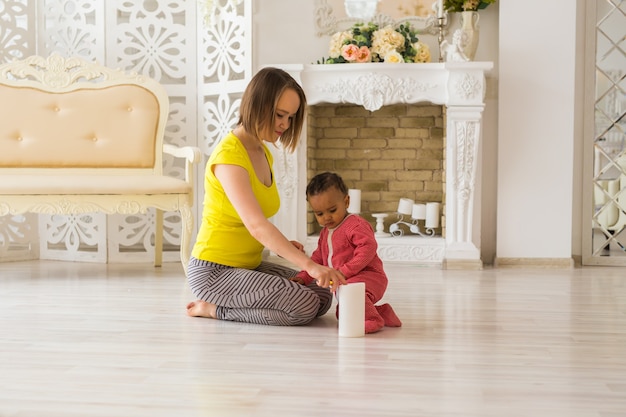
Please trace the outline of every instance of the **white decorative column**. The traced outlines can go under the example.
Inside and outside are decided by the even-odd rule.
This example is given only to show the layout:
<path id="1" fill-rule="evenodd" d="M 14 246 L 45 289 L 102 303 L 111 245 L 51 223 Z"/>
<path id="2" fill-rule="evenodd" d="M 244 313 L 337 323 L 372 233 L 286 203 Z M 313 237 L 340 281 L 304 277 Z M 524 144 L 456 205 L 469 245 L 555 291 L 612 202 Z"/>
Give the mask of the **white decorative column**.
<path id="1" fill-rule="evenodd" d="M 481 269 L 480 248 L 473 241 L 472 219 L 474 214 L 474 199 L 477 166 L 485 92 L 485 73 L 493 67 L 492 62 L 447 62 L 422 64 L 395 64 L 383 63 L 328 65 L 277 65 L 290 73 L 303 86 L 309 105 L 328 103 L 362 105 L 366 110 L 375 111 L 387 105 L 401 104 L 431 103 L 447 106 L 446 142 L 445 239 L 418 238 L 414 237 L 383 238 L 379 240 L 379 251 L 384 260 L 415 262 L 422 260 L 439 263 L 445 268 Z M 288 236 L 306 243 L 306 206 L 303 193 L 306 182 L 306 146 L 300 146 L 296 154 L 276 153 L 276 174 L 280 188 L 288 192 L 281 194 L 282 207 L 274 222 Z M 306 125 L 302 135 L 307 136 Z"/>
<path id="2" fill-rule="evenodd" d="M 474 203 L 477 165 L 481 135 L 482 113 L 484 108 L 485 84 L 484 69 L 468 68 L 467 63 L 445 63 L 448 74 L 448 92 L 446 121 L 446 203 L 445 207 L 446 221 L 446 253 L 443 267 L 447 269 L 481 269 L 480 249 L 473 241 L 472 221 L 474 213 Z"/>

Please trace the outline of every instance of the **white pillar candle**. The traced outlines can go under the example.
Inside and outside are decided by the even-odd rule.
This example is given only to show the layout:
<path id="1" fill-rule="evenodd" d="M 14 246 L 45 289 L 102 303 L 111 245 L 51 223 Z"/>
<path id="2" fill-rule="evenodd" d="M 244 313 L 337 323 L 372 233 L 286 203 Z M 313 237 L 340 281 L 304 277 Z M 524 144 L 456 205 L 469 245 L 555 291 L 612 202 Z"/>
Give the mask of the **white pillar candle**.
<path id="1" fill-rule="evenodd" d="M 438 18 L 442 18 L 443 16 L 443 0 L 438 0 L 437 9 L 437 16 Z"/>
<path id="2" fill-rule="evenodd" d="M 426 205 L 424 204 L 413 204 L 412 212 L 411 217 L 414 219 L 421 220 L 425 220 L 426 218 Z"/>
<path id="3" fill-rule="evenodd" d="M 406 198 L 401 198 L 399 201 L 398 209 L 398 213 L 406 215 L 410 215 L 412 212 L 412 207 L 414 203 L 414 200 Z"/>
<path id="4" fill-rule="evenodd" d="M 425 224 L 426 228 L 435 228 L 439 227 L 439 223 L 440 219 L 439 212 L 440 203 L 436 202 L 430 202 L 426 204 L 426 219 Z"/>
<path id="5" fill-rule="evenodd" d="M 349 206 L 347 211 L 350 213 L 359 214 L 361 211 L 361 190 L 357 189 L 349 189 L 348 192 L 349 198 L 350 196 L 350 201 Z"/>
<path id="6" fill-rule="evenodd" d="M 365 318 L 365 283 L 360 282 L 343 285 L 340 285 L 337 289 L 337 299 L 339 311 L 338 326 L 338 332 L 340 337 L 360 337 L 364 336 Z"/>

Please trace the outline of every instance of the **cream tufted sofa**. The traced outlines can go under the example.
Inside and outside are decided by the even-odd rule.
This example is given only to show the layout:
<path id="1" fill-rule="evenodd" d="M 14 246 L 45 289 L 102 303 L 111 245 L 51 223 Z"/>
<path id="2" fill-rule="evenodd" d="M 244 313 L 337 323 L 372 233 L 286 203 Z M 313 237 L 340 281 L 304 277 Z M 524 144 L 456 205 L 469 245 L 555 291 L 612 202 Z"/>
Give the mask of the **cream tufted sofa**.
<path id="1" fill-rule="evenodd" d="M 180 254 L 183 267 L 187 266 L 193 223 L 191 209 L 194 197 L 193 167 L 201 158 L 200 149 L 193 147 L 177 147 L 162 143 L 169 109 L 168 97 L 164 87 L 151 78 L 108 68 L 79 58 L 66 58 L 53 54 L 46 58 L 37 56 L 0 65 L 0 216 L 26 213 L 77 214 L 97 212 L 129 214 L 144 213 L 151 207 L 156 209 L 155 265 L 160 267 L 162 259 L 163 211 L 179 211 L 182 219 Z M 162 174 L 163 152 L 185 160 L 185 180 Z"/>

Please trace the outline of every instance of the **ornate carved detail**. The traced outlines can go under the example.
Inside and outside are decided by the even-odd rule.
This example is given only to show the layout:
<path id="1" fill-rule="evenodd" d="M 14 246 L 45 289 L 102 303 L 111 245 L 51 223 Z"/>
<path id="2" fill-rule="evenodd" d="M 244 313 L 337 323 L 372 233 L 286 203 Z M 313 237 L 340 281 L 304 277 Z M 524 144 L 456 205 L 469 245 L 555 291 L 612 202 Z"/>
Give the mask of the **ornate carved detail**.
<path id="1" fill-rule="evenodd" d="M 315 24 L 317 31 L 316 35 L 320 37 L 326 35 L 331 35 L 335 32 L 337 24 L 336 20 L 333 14 L 333 9 L 328 3 L 317 0 L 316 3 Z"/>
<path id="2" fill-rule="evenodd" d="M 291 153 L 281 147 L 275 152 L 273 152 L 274 160 L 274 171 L 281 196 L 281 200 L 282 208 L 286 210 L 290 210 L 290 204 L 294 196 L 297 196 L 297 176 L 293 174 L 297 168 L 297 157 L 295 153 Z"/>
<path id="3" fill-rule="evenodd" d="M 28 17 L 28 7 L 23 1 L 15 0 L 4 0 L 0 12 L 2 15 L 2 24 L 0 27 L 0 63 L 3 63 L 11 58 L 23 59 L 31 45 L 29 45 L 29 28 L 27 27 Z"/>
<path id="4" fill-rule="evenodd" d="M 238 114 L 241 99 L 235 99 L 228 94 L 221 94 L 212 100 L 208 100 L 204 105 L 203 114 L 204 114 L 205 136 L 201 144 L 201 148 L 205 154 L 209 155 L 216 144 L 223 137 L 237 124 L 239 113 Z"/>
<path id="5" fill-rule="evenodd" d="M 359 21 L 359 19 L 347 17 L 336 19 L 337 14 L 342 15 L 341 11 L 334 10 L 327 0 L 316 0 L 315 9 L 315 26 L 317 30 L 316 36 L 320 37 L 326 35 L 331 35 L 338 31 L 346 29 Z M 402 18 L 397 20 L 390 16 L 380 13 L 367 20 L 371 22 L 375 23 L 382 27 L 389 25 L 395 26 L 405 22 L 410 22 L 415 28 L 418 33 L 426 33 L 434 35 L 438 33 L 437 20 L 436 15 L 432 14 L 427 17 L 415 16 L 402 16 Z"/>
<path id="6" fill-rule="evenodd" d="M 444 39 L 440 46 L 441 51 L 444 55 L 444 60 L 447 62 L 466 62 L 470 59 L 464 54 L 462 46 L 462 39 L 463 33 L 461 29 L 457 29 L 453 35 L 453 39 L 452 43 L 451 43 Z"/>
<path id="7" fill-rule="evenodd" d="M 124 201 L 119 203 L 116 209 L 116 212 L 122 214 L 131 214 L 146 213 L 146 207 L 140 203 L 133 201 Z"/>
<path id="8" fill-rule="evenodd" d="M 472 99 L 481 94 L 483 89 L 481 81 L 477 78 L 465 72 L 456 82 L 455 88 L 457 95 L 465 99 Z"/>
<path id="9" fill-rule="evenodd" d="M 64 88 L 68 87 L 80 79 L 92 80 L 100 78 L 105 80 L 115 77 L 120 77 L 120 71 L 99 66 L 96 62 L 89 62 L 80 58 L 74 57 L 66 59 L 58 54 L 54 53 L 46 58 L 38 56 L 31 56 L 21 61 L 16 61 L 5 66 L 0 74 L 0 78 L 9 79 L 9 74 L 16 79 L 33 80 L 38 81 L 47 86 L 55 88 Z M 141 77 L 136 74 L 132 73 L 126 76 L 136 80 L 141 80 Z"/>
<path id="10" fill-rule="evenodd" d="M 466 209 L 469 199 L 472 194 L 475 183 L 475 179 L 474 175 L 476 162 L 474 154 L 477 138 L 477 122 L 461 121 L 455 123 L 457 142 L 456 165 L 456 176 L 454 179 L 455 188 L 457 191 L 457 197 L 461 207 Z"/>
<path id="11" fill-rule="evenodd" d="M 219 7 L 219 23 L 206 28 L 207 32 L 207 36 L 204 43 L 204 54 L 202 58 L 204 65 L 202 65 L 204 78 L 211 79 L 216 76 L 219 82 L 227 82 L 232 79 L 237 74 L 243 74 L 246 68 L 246 61 L 245 56 L 251 52 L 246 49 L 245 37 L 246 33 L 245 17 L 237 14 L 237 6 L 228 1 L 227 5 Z"/>
<path id="12" fill-rule="evenodd" d="M 165 129 L 165 138 L 169 144 L 181 147 L 186 146 L 186 137 L 189 133 L 188 121 L 184 103 L 170 101 L 170 109 L 168 122 Z M 163 172 L 170 176 L 181 179 L 186 179 L 186 171 L 187 161 L 182 158 L 176 158 L 166 152 L 163 156 Z"/>
<path id="13" fill-rule="evenodd" d="M 28 245 L 30 236 L 32 233 L 32 225 L 28 223 L 26 216 L 8 216 L 0 215 L 0 255 L 6 255 L 13 244 L 19 244 Z M 6 204 L 2 204 L 1 206 L 6 206 Z M 0 207 L 1 210 L 4 207 Z"/>
<path id="14" fill-rule="evenodd" d="M 103 3 L 81 0 L 55 0 L 43 2 L 38 12 L 44 14 L 43 27 L 39 26 L 37 30 L 41 35 L 49 51 L 58 51 L 67 56 L 81 56 L 84 60 L 95 61 L 99 59 L 104 59 L 104 37 L 99 36 L 98 27 L 99 20 L 97 16 L 103 13 L 106 7 Z"/>
<path id="15" fill-rule="evenodd" d="M 423 245 L 417 246 L 395 245 L 390 245 L 385 243 L 385 245 L 380 245 L 378 249 L 378 254 L 383 261 L 430 261 L 439 263 L 444 259 L 445 249 L 443 246 L 433 246 Z"/>
<path id="16" fill-rule="evenodd" d="M 437 86 L 431 83 L 424 83 L 411 78 L 400 78 L 394 79 L 387 75 L 376 73 L 368 73 L 355 78 L 343 78 L 334 83 L 327 84 L 318 88 L 321 92 L 334 94 L 342 103 L 349 103 L 361 105 L 366 109 L 370 111 L 374 111 L 379 109 L 384 105 L 390 103 L 409 103 L 415 92 L 424 92 Z"/>
<path id="17" fill-rule="evenodd" d="M 123 1 L 117 4 L 119 13 L 116 17 L 114 35 L 117 48 L 116 65 L 142 73 L 162 82 L 173 80 L 183 80 L 187 75 L 188 60 L 192 50 L 186 35 L 187 31 L 185 23 L 189 17 L 185 15 L 184 0 L 169 0 L 165 2 L 151 2 L 149 6 L 146 2 Z"/>
<path id="18" fill-rule="evenodd" d="M 116 234 L 116 244 L 120 247 L 135 247 L 140 246 L 144 251 L 148 252 L 153 246 L 151 239 L 152 234 L 157 230 L 152 226 L 156 224 L 156 209 L 148 209 L 145 215 L 129 215 L 119 216 L 119 224 L 115 224 Z M 163 228 L 164 240 L 167 240 L 165 235 L 168 229 L 164 215 L 163 224 Z"/>
<path id="19" fill-rule="evenodd" d="M 180 213 L 182 221 L 181 235 L 180 246 L 181 247 L 180 254 L 182 265 L 186 274 L 189 260 L 189 252 L 190 241 L 193 231 L 194 225 L 194 221 L 192 212 L 188 203 L 182 203 L 180 209 Z"/>
<path id="20" fill-rule="evenodd" d="M 42 214 L 47 214 L 51 215 L 58 214 L 82 214 L 98 212 L 103 210 L 100 206 L 90 203 L 77 202 L 64 199 L 55 203 L 47 202 L 39 203 L 34 205 L 29 208 L 29 211 Z"/>
<path id="21" fill-rule="evenodd" d="M 75 215 L 59 216 L 51 216 L 46 223 L 42 238 L 50 245 L 62 244 L 65 249 L 72 253 L 77 253 L 81 246 L 98 247 L 101 224 L 90 215 L 80 214 Z"/>
<path id="22" fill-rule="evenodd" d="M 198 75 L 202 82 L 201 116 L 204 127 L 203 133 L 198 139 L 198 143 L 204 154 L 209 155 L 217 143 L 237 124 L 239 115 L 240 98 L 243 91 L 251 74 L 250 61 L 250 51 L 247 47 L 251 33 L 249 25 L 251 18 L 245 15 L 246 11 L 243 3 L 235 1 L 221 2 L 215 11 L 216 15 L 212 25 L 204 25 L 199 42 L 199 46 L 202 74 Z"/>
<path id="23" fill-rule="evenodd" d="M 0 204 L 0 215 L 5 215 L 10 214 L 14 215 L 27 212 L 52 215 L 65 215 L 69 214 L 76 215 L 100 212 L 110 214 L 115 214 L 115 213 L 128 215 L 137 214 L 145 214 L 148 206 L 153 204 L 135 200 L 127 200 L 118 202 L 116 205 L 106 204 L 100 204 L 87 201 L 73 200 L 66 198 L 62 198 L 54 202 L 44 201 L 45 202 L 27 203 L 13 207 L 7 203 Z M 174 211 L 178 209 L 177 204 L 167 204 L 167 206 L 161 209 Z"/>

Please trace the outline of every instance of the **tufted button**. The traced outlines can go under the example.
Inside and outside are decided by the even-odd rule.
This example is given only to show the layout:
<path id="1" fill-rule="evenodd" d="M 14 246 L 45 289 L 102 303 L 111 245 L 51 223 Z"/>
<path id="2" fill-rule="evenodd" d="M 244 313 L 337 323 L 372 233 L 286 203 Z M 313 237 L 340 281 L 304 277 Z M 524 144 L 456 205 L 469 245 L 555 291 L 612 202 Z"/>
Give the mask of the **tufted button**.
<path id="1" fill-rule="evenodd" d="M 129 106 L 127 109 L 128 112 L 132 112 L 133 110 L 133 108 Z"/>
<path id="2" fill-rule="evenodd" d="M 97 142 L 98 140 L 98 139 L 95 135 L 92 139 L 93 142 Z"/>
<path id="3" fill-rule="evenodd" d="M 60 110 L 60 109 L 57 105 L 55 108 L 54 106 L 54 111 L 57 112 L 61 111 Z"/>
<path id="4" fill-rule="evenodd" d="M 15 139 L 18 141 L 23 141 L 23 138 L 20 136 L 19 136 Z"/>

